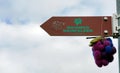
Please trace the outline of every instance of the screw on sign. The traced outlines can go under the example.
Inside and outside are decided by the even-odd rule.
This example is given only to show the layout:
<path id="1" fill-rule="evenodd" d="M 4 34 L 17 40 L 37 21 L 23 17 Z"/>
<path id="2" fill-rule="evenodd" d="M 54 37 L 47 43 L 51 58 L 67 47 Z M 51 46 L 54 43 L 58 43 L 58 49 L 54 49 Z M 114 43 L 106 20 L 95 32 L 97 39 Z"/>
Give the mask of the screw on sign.
<path id="1" fill-rule="evenodd" d="M 92 46 L 92 50 L 96 65 L 99 67 L 106 66 L 111 62 L 115 59 L 114 58 L 113 56 L 116 52 L 116 48 L 115 48 L 111 39 L 112 38 L 107 38 L 98 37 L 94 38 L 90 43 L 91 48 Z"/>

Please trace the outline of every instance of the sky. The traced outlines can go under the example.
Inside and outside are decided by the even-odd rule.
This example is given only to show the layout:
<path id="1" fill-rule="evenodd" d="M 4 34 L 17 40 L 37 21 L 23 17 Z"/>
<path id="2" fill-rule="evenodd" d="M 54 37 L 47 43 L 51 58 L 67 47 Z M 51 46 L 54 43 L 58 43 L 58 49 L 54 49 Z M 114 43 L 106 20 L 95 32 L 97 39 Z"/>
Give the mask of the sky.
<path id="1" fill-rule="evenodd" d="M 114 12 L 115 14 L 116 12 L 116 1 L 114 0 L 0 0 L 0 52 L 0 73 L 118 73 L 118 51 L 114 56 L 114 61 L 107 66 L 106 67 L 98 68 L 95 63 L 92 54 L 91 47 L 89 47 L 89 43 L 91 39 L 86 39 L 87 36 L 50 36 L 39 26 L 53 16 L 112 16 Z M 118 40 L 116 39 L 112 39 L 115 47 L 118 49 Z"/>

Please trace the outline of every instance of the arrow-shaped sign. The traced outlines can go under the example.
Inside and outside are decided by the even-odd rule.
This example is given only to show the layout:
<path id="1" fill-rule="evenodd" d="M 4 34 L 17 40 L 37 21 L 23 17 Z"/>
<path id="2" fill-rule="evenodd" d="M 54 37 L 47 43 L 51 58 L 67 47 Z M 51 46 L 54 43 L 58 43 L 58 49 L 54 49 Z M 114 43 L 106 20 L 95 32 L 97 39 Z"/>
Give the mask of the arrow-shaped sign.
<path id="1" fill-rule="evenodd" d="M 84 17 L 51 17 L 51 18 L 41 25 L 41 26 L 49 35 L 54 36 L 104 36 L 104 32 L 108 32 L 108 35 L 112 35 L 112 25 L 111 16 L 88 16 Z"/>

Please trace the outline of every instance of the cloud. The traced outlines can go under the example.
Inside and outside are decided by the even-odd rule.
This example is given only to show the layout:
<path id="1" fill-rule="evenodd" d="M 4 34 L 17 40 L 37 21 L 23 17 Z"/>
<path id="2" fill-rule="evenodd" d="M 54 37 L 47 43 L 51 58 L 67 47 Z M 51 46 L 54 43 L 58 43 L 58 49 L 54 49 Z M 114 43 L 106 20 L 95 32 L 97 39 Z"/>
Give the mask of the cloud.
<path id="1" fill-rule="evenodd" d="M 101 0 L 97 1 L 93 0 L 89 1 L 85 0 L 70 0 L 72 1 L 66 0 L 1 0 L 0 3 L 1 4 L 0 7 L 0 17 L 1 15 L 0 20 L 3 22 L 5 22 L 9 24 L 15 24 L 19 23 L 24 24 L 31 22 L 36 23 L 40 23 L 38 22 L 43 21 L 48 18 L 54 16 L 67 16 L 67 15 L 71 16 L 75 15 L 76 16 L 82 15 L 83 16 L 92 15 L 90 16 L 95 15 L 111 15 L 115 12 L 116 4 L 115 6 L 115 1 L 111 0 L 107 0 L 105 1 Z"/>
<path id="2" fill-rule="evenodd" d="M 86 39 L 87 38 L 78 36 L 74 37 L 67 37 L 57 36 L 59 37 L 50 36 L 42 29 L 39 26 L 39 24 L 13 25 L 8 25 L 4 23 L 1 23 L 0 26 L 1 26 L 0 29 L 0 35 L 3 35 L 1 36 L 0 37 L 0 73 L 42 73 L 72 73 L 74 72 L 79 73 L 83 72 L 86 73 L 90 72 L 99 73 L 107 73 L 105 72 L 113 73 L 113 72 L 118 73 L 118 63 L 117 54 L 113 57 L 115 57 L 114 62 L 110 63 L 107 67 L 104 67 L 100 69 L 95 65 L 94 60 L 92 54 L 91 47 L 88 46 L 90 40 L 86 40 Z M 117 45 L 117 40 L 113 40 L 115 45 L 116 47 Z"/>
<path id="3" fill-rule="evenodd" d="M 14 0 L 8 1 L 6 0 L 7 5 L 2 5 L 0 6 L 2 10 L 0 12 L 1 18 L 3 22 L 4 20 L 5 22 L 6 18 L 11 18 L 11 21 L 15 23 L 25 21 L 26 19 L 26 22 L 39 22 L 41 19 L 42 18 L 50 16 L 50 17 L 57 14 L 58 13 L 63 9 L 66 7 L 72 6 L 80 2 L 79 0 L 72 0 L 68 3 L 67 4 L 68 0 L 64 1 L 65 0 L 16 0 L 18 1 Z M 5 1 L 1 1 L 1 3 L 5 3 Z"/>

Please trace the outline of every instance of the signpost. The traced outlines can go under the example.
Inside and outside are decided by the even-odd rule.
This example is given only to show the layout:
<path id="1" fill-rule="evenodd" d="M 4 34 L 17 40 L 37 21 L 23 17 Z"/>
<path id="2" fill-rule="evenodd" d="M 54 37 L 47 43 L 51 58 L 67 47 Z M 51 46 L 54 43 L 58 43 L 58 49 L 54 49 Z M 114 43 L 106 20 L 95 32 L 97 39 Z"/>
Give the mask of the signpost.
<path id="1" fill-rule="evenodd" d="M 110 35 L 108 36 L 112 35 L 112 20 L 111 16 L 85 16 L 87 17 L 83 16 L 83 17 L 78 16 L 76 17 L 52 17 L 47 21 L 40 26 L 50 35 L 53 36 L 104 36 L 107 31 L 108 34 L 106 35 Z"/>
<path id="2" fill-rule="evenodd" d="M 118 27 L 120 27 L 120 0 L 116 0 L 117 8 L 118 20 Z M 119 64 L 119 73 L 120 73 L 120 35 L 118 38 L 118 56 L 119 62 L 118 60 Z M 118 33 L 120 33 L 120 29 L 118 29 Z"/>

